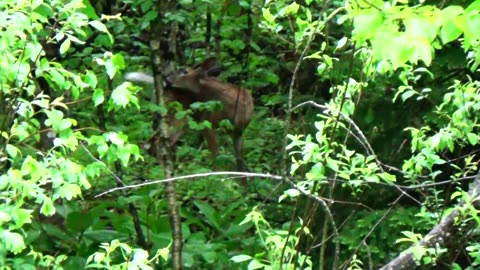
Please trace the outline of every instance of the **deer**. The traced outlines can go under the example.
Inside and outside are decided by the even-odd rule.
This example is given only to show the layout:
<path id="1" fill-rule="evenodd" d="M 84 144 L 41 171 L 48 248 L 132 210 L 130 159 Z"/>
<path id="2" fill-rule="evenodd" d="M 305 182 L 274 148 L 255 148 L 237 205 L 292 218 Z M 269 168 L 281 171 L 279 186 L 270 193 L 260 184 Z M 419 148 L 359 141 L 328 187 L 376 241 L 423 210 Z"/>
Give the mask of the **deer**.
<path id="1" fill-rule="evenodd" d="M 208 148 L 213 157 L 216 157 L 218 153 L 218 145 L 215 131 L 220 121 L 227 119 L 233 124 L 232 138 L 237 170 L 242 171 L 247 169 L 243 160 L 243 141 L 242 136 L 244 131 L 252 119 L 254 106 L 252 97 L 248 90 L 232 84 L 223 81 L 215 77 L 218 72 L 218 68 L 215 58 L 209 58 L 202 63 L 182 72 L 171 75 L 166 78 L 167 86 L 165 90 L 168 99 L 178 101 L 187 107 L 194 102 L 199 101 L 203 102 L 212 101 L 218 101 L 223 105 L 223 109 L 219 111 L 209 112 L 202 112 L 195 116 L 196 120 L 207 120 L 212 124 L 212 128 L 205 129 L 203 133 L 206 140 Z M 128 73 L 125 78 L 128 80 L 153 84 L 153 76 L 142 73 Z M 183 133 L 175 134 L 171 139 L 173 144 Z"/>

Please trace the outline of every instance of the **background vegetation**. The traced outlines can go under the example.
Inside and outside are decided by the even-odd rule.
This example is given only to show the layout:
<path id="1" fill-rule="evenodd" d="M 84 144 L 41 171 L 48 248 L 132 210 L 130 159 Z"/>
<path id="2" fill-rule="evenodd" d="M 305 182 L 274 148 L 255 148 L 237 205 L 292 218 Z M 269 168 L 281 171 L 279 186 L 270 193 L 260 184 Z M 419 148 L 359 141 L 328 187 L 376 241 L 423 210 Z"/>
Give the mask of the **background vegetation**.
<path id="1" fill-rule="evenodd" d="M 384 266 L 430 269 L 476 269 L 480 263 L 480 247 L 478 233 L 478 168 L 480 100 L 480 1 L 353 1 L 321 1 L 193 0 L 171 1 L 5 0 L 0 3 L 0 269 L 302 269 L 372 269 Z M 194 123 L 194 111 L 212 106 L 199 104 L 183 109 L 176 104 L 156 104 L 155 88 L 123 81 L 125 72 L 142 70 L 163 77 L 160 63 L 172 62 L 180 69 L 194 65 L 213 55 L 222 66 L 221 79 L 250 90 L 255 102 L 254 118 L 244 133 L 245 162 L 250 171 L 246 186 L 231 172 L 236 164 L 229 135 L 230 123 L 223 123 L 217 131 L 221 147 L 219 154 L 212 158 L 200 134 L 209 123 Z M 152 151 L 156 143 L 151 140 L 165 111 L 175 111 L 176 116 L 188 119 L 189 129 L 175 146 L 160 156 Z M 190 176 L 167 182 L 157 181 L 176 176 Z"/>

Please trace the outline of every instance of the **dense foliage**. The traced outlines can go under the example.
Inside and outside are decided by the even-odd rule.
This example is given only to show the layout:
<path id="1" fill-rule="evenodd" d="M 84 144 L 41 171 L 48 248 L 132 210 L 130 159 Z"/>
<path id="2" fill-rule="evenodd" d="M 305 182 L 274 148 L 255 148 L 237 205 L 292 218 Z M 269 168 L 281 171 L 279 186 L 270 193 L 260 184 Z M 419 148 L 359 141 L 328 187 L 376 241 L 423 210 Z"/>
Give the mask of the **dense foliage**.
<path id="1" fill-rule="evenodd" d="M 409 255 L 420 269 L 476 269 L 480 266 L 478 156 L 480 140 L 480 1 L 314 1 L 204 1 L 102 0 L 47 1 L 3 0 L 0 7 L 0 269 L 368 269 L 409 264 L 401 256 Z M 253 119 L 243 134 L 244 165 L 249 172 L 233 173 L 236 161 L 230 136 L 232 124 L 225 119 L 215 131 L 221 148 L 212 156 L 201 134 L 212 125 L 196 117 L 204 111 L 222 110 L 220 102 L 195 102 L 184 108 L 180 102 L 163 102 L 162 90 L 168 78 L 164 63 L 175 63 L 175 71 L 200 63 L 213 55 L 221 65 L 220 79 L 251 91 L 255 105 Z M 178 127 L 172 123 L 184 119 L 189 126 L 183 135 L 172 147 L 158 138 L 161 131 Z M 123 75 L 136 70 L 156 75 L 154 86 L 126 82 Z"/>

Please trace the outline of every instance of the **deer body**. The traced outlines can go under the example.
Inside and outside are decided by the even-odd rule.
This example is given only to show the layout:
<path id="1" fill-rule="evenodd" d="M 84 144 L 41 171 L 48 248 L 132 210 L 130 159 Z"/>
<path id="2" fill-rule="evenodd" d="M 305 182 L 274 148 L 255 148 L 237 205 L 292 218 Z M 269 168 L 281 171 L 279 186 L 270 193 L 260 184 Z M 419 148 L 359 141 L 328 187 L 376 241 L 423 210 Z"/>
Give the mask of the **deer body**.
<path id="1" fill-rule="evenodd" d="M 220 120 L 225 119 L 229 119 L 232 123 L 235 129 L 243 131 L 248 126 L 253 114 L 253 99 L 247 90 L 238 87 L 221 81 L 216 78 L 210 77 L 199 80 L 200 90 L 199 96 L 203 101 L 214 100 L 220 101 L 223 105 L 223 110 L 221 115 L 218 115 Z"/>

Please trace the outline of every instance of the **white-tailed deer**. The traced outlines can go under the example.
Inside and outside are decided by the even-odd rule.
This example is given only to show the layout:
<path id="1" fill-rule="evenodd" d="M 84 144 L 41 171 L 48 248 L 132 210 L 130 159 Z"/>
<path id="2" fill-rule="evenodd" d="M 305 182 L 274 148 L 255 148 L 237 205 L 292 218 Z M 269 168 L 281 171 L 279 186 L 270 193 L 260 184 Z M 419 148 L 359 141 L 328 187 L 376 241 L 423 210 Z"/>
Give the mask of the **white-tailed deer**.
<path id="1" fill-rule="evenodd" d="M 253 113 L 253 101 L 252 97 L 248 91 L 239 87 L 222 81 L 209 75 L 217 71 L 215 58 L 209 58 L 201 64 L 182 73 L 167 77 L 167 84 L 174 88 L 167 87 L 166 92 L 171 100 L 177 100 L 186 107 L 196 101 L 220 101 L 224 107 L 221 111 L 207 112 L 203 112 L 196 116 L 197 120 L 208 120 L 212 125 L 212 129 L 208 129 L 204 131 L 204 137 L 206 138 L 210 152 L 216 157 L 218 150 L 216 135 L 214 130 L 218 125 L 221 120 L 226 119 L 230 120 L 234 127 L 232 135 L 237 166 L 237 170 L 241 171 L 247 168 L 244 166 L 242 150 L 243 146 L 242 135 L 244 130 L 251 121 Z M 149 81 L 136 78 L 127 74 L 126 79 L 133 81 L 139 81 L 149 83 L 153 83 L 153 78 L 149 78 Z M 188 91 L 190 100 L 182 101 L 177 99 L 184 97 L 186 91 Z"/>

